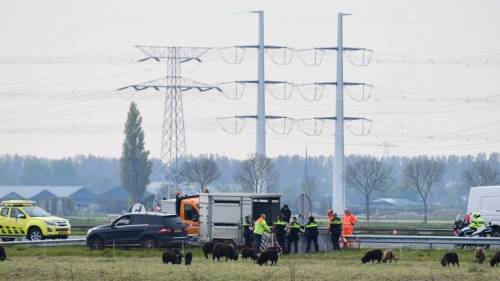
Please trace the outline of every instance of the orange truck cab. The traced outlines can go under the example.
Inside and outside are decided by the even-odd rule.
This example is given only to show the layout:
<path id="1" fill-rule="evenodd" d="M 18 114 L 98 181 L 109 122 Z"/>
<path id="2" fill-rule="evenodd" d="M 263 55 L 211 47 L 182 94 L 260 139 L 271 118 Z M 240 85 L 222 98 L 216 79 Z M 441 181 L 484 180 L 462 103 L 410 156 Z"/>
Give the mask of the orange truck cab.
<path id="1" fill-rule="evenodd" d="M 162 200 L 161 205 L 161 210 L 162 212 L 178 214 L 181 220 L 187 225 L 186 229 L 189 235 L 199 235 L 199 195 L 194 195 L 190 196 L 177 196 L 176 199 Z"/>

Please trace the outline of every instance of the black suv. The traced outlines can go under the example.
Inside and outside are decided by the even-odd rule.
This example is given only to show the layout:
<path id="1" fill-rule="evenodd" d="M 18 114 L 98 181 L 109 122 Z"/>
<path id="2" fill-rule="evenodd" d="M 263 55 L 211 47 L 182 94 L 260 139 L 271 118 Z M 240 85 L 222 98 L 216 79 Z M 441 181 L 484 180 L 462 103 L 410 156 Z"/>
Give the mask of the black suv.
<path id="1" fill-rule="evenodd" d="M 87 234 L 87 246 L 91 249 L 102 249 L 107 246 L 116 245 L 121 245 L 132 246 L 141 245 L 146 248 L 177 246 L 187 239 L 186 225 L 180 219 L 178 215 L 165 214 L 161 213 L 128 213 L 120 217 L 110 224 L 95 227 L 89 230 Z"/>

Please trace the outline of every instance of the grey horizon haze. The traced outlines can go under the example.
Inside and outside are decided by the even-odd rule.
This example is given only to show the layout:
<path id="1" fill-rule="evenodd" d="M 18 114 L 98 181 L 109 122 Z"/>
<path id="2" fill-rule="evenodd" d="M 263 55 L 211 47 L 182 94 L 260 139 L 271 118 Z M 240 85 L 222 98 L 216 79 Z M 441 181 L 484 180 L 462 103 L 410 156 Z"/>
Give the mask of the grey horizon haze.
<path id="1" fill-rule="evenodd" d="M 500 151 L 500 91 L 498 82 L 500 64 L 500 1 L 246 1 L 61 1 L 2 1 L 0 9 L 0 154 L 22 154 L 55 158 L 84 154 L 118 157 L 121 152 L 126 114 L 131 101 L 135 101 L 143 117 L 147 148 L 153 157 L 159 157 L 164 96 L 156 92 L 116 92 L 117 88 L 162 77 L 165 73 L 165 65 L 151 62 L 137 64 L 142 55 L 133 45 L 145 45 L 219 47 L 258 44 L 258 18 L 251 10 L 265 10 L 265 44 L 302 48 L 336 46 L 337 12 L 352 13 L 344 21 L 344 45 L 351 47 L 362 47 L 374 50 L 371 65 L 357 68 L 348 61 L 361 59 L 358 53 L 344 59 L 344 81 L 369 83 L 375 86 L 368 101 L 359 103 L 359 88 L 346 89 L 344 115 L 374 119 L 369 136 L 357 136 L 345 130 L 345 154 L 398 155 L 434 155 L 491 153 Z M 231 100 L 218 93 L 185 93 L 184 100 L 187 150 L 189 154 L 219 154 L 242 159 L 255 151 L 255 121 L 247 120 L 241 134 L 231 135 L 220 129 L 217 117 L 256 114 L 256 88 L 249 87 L 240 100 Z M 308 136 L 301 131 L 312 129 L 295 123 L 290 135 L 275 135 L 271 129 L 280 125 L 268 124 L 266 150 L 269 156 L 303 154 L 306 146 L 309 155 L 333 155 L 334 123 L 325 123 L 321 136 Z M 214 51 L 201 63 L 192 62 L 182 65 L 182 76 L 209 84 L 238 80 L 256 80 L 257 53 L 249 49 L 240 65 L 228 65 Z M 291 81 L 299 83 L 335 81 L 335 53 L 328 53 L 320 66 L 306 66 L 296 56 L 289 65 L 281 66 L 273 63 L 271 53 L 266 56 L 266 79 Z M 281 101 L 266 93 L 266 114 L 303 118 L 334 115 L 335 91 L 331 87 L 319 101 L 308 102 L 296 90 L 289 101 Z M 349 129 L 355 133 L 360 130 L 354 122 Z"/>

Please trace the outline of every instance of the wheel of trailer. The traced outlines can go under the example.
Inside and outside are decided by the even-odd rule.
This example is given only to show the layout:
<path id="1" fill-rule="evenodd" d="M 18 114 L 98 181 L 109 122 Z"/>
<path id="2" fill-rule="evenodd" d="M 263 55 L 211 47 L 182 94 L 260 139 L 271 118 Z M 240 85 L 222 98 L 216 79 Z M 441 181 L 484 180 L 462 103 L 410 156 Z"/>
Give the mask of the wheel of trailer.
<path id="1" fill-rule="evenodd" d="M 104 249 L 104 244 L 103 240 L 98 237 L 93 237 L 88 240 L 88 247 L 92 250 L 100 250 Z"/>
<path id="2" fill-rule="evenodd" d="M 28 231 L 27 238 L 28 239 L 32 241 L 43 240 L 44 238 L 41 231 L 38 227 L 33 227 Z"/>
<path id="3" fill-rule="evenodd" d="M 147 238 L 144 238 L 142 242 L 142 246 L 146 249 L 151 249 L 156 247 L 156 240 L 155 242 L 154 238 L 150 237 L 145 237 Z"/>

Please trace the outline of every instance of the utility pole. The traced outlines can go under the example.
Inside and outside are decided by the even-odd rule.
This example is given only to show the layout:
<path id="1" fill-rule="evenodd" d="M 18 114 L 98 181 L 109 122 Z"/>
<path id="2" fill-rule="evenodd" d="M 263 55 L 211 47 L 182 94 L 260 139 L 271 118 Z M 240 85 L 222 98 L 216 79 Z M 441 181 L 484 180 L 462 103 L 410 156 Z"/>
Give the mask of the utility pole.
<path id="1" fill-rule="evenodd" d="M 265 51 L 264 38 L 264 11 L 260 10 L 251 13 L 257 13 L 259 17 L 259 24 L 258 47 L 258 77 L 257 110 L 257 123 L 256 146 L 256 153 L 262 156 L 266 157 L 266 125 L 265 96 L 265 78 L 264 55 Z"/>
<path id="2" fill-rule="evenodd" d="M 349 14 L 338 13 L 337 56 L 336 103 L 335 140 L 335 155 L 333 177 L 332 204 L 332 208 L 337 214 L 342 214 L 345 209 L 345 190 L 344 167 L 344 116 L 343 93 L 344 86 L 343 75 L 343 34 L 342 17 Z"/>

